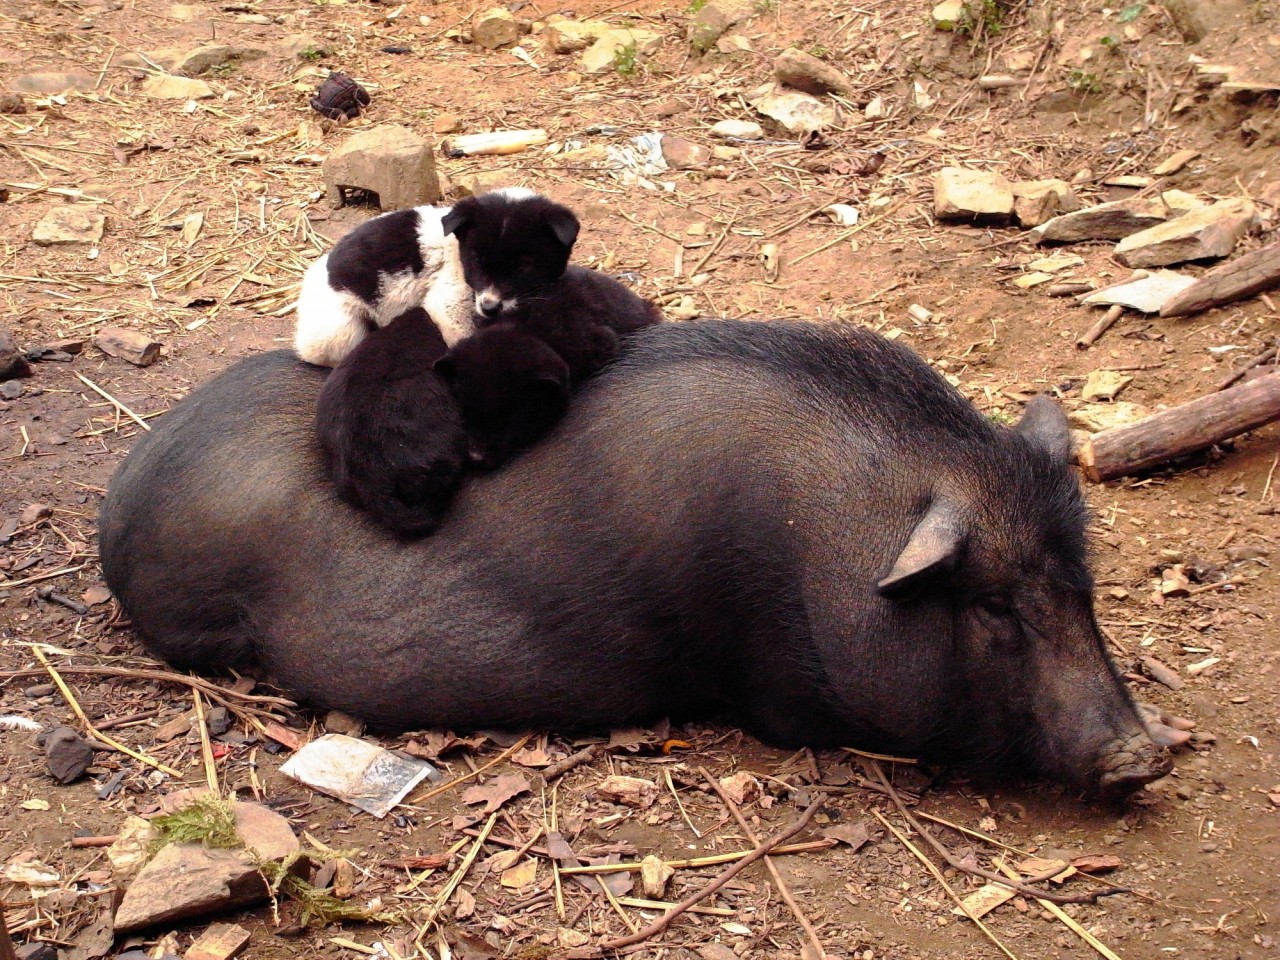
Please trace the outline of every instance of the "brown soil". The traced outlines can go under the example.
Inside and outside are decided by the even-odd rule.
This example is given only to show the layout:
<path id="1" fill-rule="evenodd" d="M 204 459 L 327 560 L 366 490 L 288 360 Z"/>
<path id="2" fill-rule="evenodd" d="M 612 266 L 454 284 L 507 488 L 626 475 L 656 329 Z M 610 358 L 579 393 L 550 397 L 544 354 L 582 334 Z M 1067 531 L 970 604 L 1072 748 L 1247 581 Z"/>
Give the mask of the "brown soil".
<path id="1" fill-rule="evenodd" d="M 397 121 L 433 138 L 436 119 L 453 113 L 462 132 L 545 126 L 553 143 L 616 144 L 653 128 L 711 145 L 711 122 L 752 116 L 743 94 L 769 77 L 773 55 L 791 43 L 830 59 L 855 81 L 827 149 L 805 150 L 784 134 L 705 171 L 656 175 L 672 192 L 621 181 L 577 156 L 546 152 L 438 162 L 452 181 L 493 170 L 575 206 L 585 220 L 577 260 L 640 276 L 639 290 L 676 308 L 684 295 L 700 315 L 854 319 L 901 338 L 951 376 L 982 410 L 1013 414 L 1026 394 L 1056 388 L 1071 409 L 1089 370 L 1128 368 L 1135 379 L 1122 398 L 1154 408 L 1198 397 L 1275 338 L 1276 308 L 1265 296 L 1176 322 L 1128 315 L 1088 353 L 1072 346 L 1095 315 L 1010 282 L 1039 253 L 1017 230 L 942 226 L 931 218 L 930 175 L 946 164 L 998 169 L 1011 179 L 1072 178 L 1088 202 L 1130 194 L 1107 179 L 1146 173 L 1177 148 L 1203 154 L 1166 184 L 1207 197 L 1259 195 L 1275 171 L 1275 96 L 1239 101 L 1196 84 L 1187 56 L 1235 65 L 1247 79 L 1278 80 L 1275 3 L 1255 2 L 1193 47 L 1156 3 L 1109 11 L 1093 0 L 1073 5 L 1058 33 L 1045 32 L 1042 5 L 1008 5 L 1000 31 L 976 37 L 932 30 L 927 4 L 764 2 L 753 20 L 733 30 L 751 49 L 697 56 L 683 35 L 690 13 L 652 1 L 578 4 L 572 12 L 662 32 L 663 49 L 637 67 L 586 78 L 532 35 L 523 43 L 537 67 L 452 37 L 473 10 L 470 4 L 260 3 L 171 7 L 159 0 L 53 0 L 0 7 L 0 87 L 31 71 L 85 69 L 93 89 L 52 99 L 27 95 L 27 113 L 1 115 L 0 293 L 7 326 L 26 348 L 120 324 L 164 342 L 163 359 L 139 369 L 87 347 L 73 362 L 40 362 L 16 399 L 0 400 L 0 524 L 38 502 L 53 509 L 0 543 L 0 669 L 38 668 L 30 644 L 41 643 L 55 665 L 155 666 L 102 598 L 83 616 L 38 591 L 78 600 L 100 583 L 95 553 L 96 506 L 137 430 L 76 375 L 89 379 L 139 415 L 158 415 L 235 358 L 288 343 L 291 290 L 307 261 L 370 211 L 324 201 L 318 161 L 355 127 Z M 1277 674 L 1273 427 L 1142 479 L 1092 487 L 1099 615 L 1137 695 L 1199 723 L 1173 774 L 1118 810 L 1047 784 L 993 786 L 897 768 L 899 785 L 922 795 L 919 809 L 1041 854 L 1114 853 L 1124 864 L 1111 878 L 1136 892 L 1065 910 L 1121 957 L 1276 957 L 1280 906 L 1280 701 Z M 561 831 L 583 849 L 623 843 L 628 858 L 750 846 L 696 772 L 748 770 L 796 785 L 857 780 L 846 753 L 791 757 L 720 725 L 672 731 L 693 747 L 664 756 L 650 747 L 595 760 L 550 789 L 509 802 L 495 832 L 518 843 L 533 835 L 555 796 Z M 114 833 L 127 813 L 151 811 L 174 784 L 116 753 L 100 752 L 90 778 L 64 788 L 50 780 L 32 733 L 0 730 L 0 857 L 32 855 L 61 872 L 64 892 L 33 904 L 24 887 L 0 885 L 17 939 L 80 943 L 111 872 L 100 848 L 72 849 L 73 835 Z M 776 860 L 831 955 L 868 958 L 999 956 L 912 856 L 869 815 L 872 807 L 899 821 L 881 795 L 859 788 L 829 794 L 816 828 L 868 820 L 876 842 Z M 445 851 L 459 839 L 454 817 L 469 813 L 456 789 L 381 823 L 275 773 L 281 759 L 242 721 L 218 747 L 221 782 L 280 809 L 322 844 L 356 851 L 356 897 L 421 918 L 459 858 L 408 892 L 405 873 L 384 860 Z M 559 926 L 599 939 L 624 927 L 600 892 L 566 886 L 568 920 L 535 894 L 550 882 L 544 860 L 532 888 L 509 890 L 483 865 L 499 848 L 489 845 L 463 885 L 478 901 L 473 914 L 442 925 L 454 956 L 559 956 Z M 635 957 L 711 957 L 797 956 L 806 938 L 758 865 L 713 900 L 737 916 L 684 918 Z M 112 732 L 204 783 L 198 741 L 155 742 L 154 729 L 192 705 L 186 687 L 144 679 L 66 675 L 94 722 L 151 713 Z M 144 97 L 126 54 L 216 42 L 266 47 L 303 32 L 333 51 L 310 61 L 270 54 L 207 73 L 216 96 L 193 105 Z M 412 945 L 417 923 L 316 928 L 284 937 L 266 907 L 232 915 L 254 933 L 248 956 L 358 956 L 330 938 Z M 1012 953 L 1025 959 L 1095 955 L 1064 923 L 1019 898 L 987 919 Z M 349 71 L 374 93 L 367 117 L 346 126 L 321 124 L 306 102 L 328 67 Z M 30 241 L 33 225 L 52 208 L 71 202 L 106 214 L 107 234 L 97 246 L 41 247 Z M 0 679 L 0 714 L 78 725 L 64 698 L 29 690 L 48 676 Z M 593 787 L 610 772 L 642 776 L 662 785 L 659 804 L 641 813 L 597 800 Z M 1103 245 L 1079 245 L 1072 276 L 1101 282 L 1126 275 Z M 1158 568 L 1182 561 L 1199 583 L 1235 582 L 1160 601 Z M 795 818 L 794 793 L 772 781 L 777 802 L 748 808 L 766 835 Z M 444 756 L 445 776 L 462 775 L 500 752 L 489 742 Z M 1146 655 L 1175 668 L 1187 683 L 1177 693 L 1147 678 L 1138 663 Z M 809 213 L 835 200 L 860 208 L 858 233 Z M 976 77 L 1021 69 L 1027 86 L 985 93 Z M 950 847 L 989 862 L 996 848 L 939 828 Z M 767 283 L 758 251 L 769 240 L 780 245 L 781 276 Z M 667 895 L 679 900 L 711 873 L 681 870 Z M 300 710 L 286 715 L 303 736 L 320 718 Z M 866 121 L 861 106 L 879 95 L 889 116 Z M 192 923 L 167 944 L 183 949 L 205 926 Z M 700 841 L 665 786 L 668 771 Z M 99 787 L 120 773 L 122 790 L 99 800 Z M 572 748 L 553 736 L 535 742 L 557 754 Z M 435 933 L 420 941 L 430 957 L 442 953 Z M 518 20 L 548 12 L 520 2 Z"/>

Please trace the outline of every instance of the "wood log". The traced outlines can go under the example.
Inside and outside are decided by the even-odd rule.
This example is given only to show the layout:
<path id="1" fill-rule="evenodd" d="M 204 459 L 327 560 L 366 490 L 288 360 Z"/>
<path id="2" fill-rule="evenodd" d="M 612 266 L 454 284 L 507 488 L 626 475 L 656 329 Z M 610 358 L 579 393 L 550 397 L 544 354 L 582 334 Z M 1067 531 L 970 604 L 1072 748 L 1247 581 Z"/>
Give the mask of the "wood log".
<path id="1" fill-rule="evenodd" d="M 1130 474 L 1206 447 L 1280 418 L 1280 373 L 1271 373 L 1244 384 L 1167 409 L 1135 423 L 1099 432 L 1084 443 L 1078 452 L 1078 461 L 1088 480 L 1098 482 Z"/>
<path id="2" fill-rule="evenodd" d="M 4 910 L 4 903 L 3 898 L 0 898 L 0 960 L 17 960 L 16 950 L 13 942 L 8 932 L 7 927 Z"/>
<path id="3" fill-rule="evenodd" d="M 1280 284 L 1280 240 L 1209 270 L 1193 284 L 1164 304 L 1160 311 L 1162 318 L 1188 315 L 1259 293 Z"/>
<path id="4" fill-rule="evenodd" d="M 123 359 L 137 366 L 148 366 L 159 357 L 162 344 L 146 335 L 138 331 L 117 327 L 103 327 L 97 333 L 93 341 L 98 348 L 109 355 Z"/>

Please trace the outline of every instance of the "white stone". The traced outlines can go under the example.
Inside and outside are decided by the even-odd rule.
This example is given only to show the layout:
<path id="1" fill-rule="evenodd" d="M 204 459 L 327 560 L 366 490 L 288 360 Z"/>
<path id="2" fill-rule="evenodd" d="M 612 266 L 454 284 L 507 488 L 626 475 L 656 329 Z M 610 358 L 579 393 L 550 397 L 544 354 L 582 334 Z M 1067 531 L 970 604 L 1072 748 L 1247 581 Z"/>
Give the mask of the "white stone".
<path id="1" fill-rule="evenodd" d="M 662 35 L 651 30 L 622 28 L 605 30 L 583 54 L 581 64 L 585 73 L 596 74 L 616 70 L 622 59 L 633 54 L 637 63 L 656 52 L 661 47 Z"/>
<path id="2" fill-rule="evenodd" d="M 934 178 L 934 213 L 941 220 L 995 220 L 1006 219 L 1013 213 L 1014 199 L 1011 184 L 1000 173 L 951 167 L 942 169 Z"/>
<path id="3" fill-rule="evenodd" d="M 777 122 L 791 134 L 801 136 L 828 128 L 834 124 L 836 117 L 834 106 L 810 94 L 780 86 L 752 102 L 753 107 L 761 114 Z"/>
<path id="4" fill-rule="evenodd" d="M 764 130 L 757 122 L 727 119 L 718 122 L 712 126 L 710 131 L 712 135 L 725 139 L 755 140 L 764 139 Z"/>
<path id="5" fill-rule="evenodd" d="M 1116 258 L 1127 266 L 1140 268 L 1169 265 L 1194 260 L 1225 257 L 1231 253 L 1241 238 L 1258 223 L 1256 206 L 1248 199 L 1228 199 L 1128 236 L 1116 245 Z"/>
<path id="6" fill-rule="evenodd" d="M 101 240 L 105 227 L 105 216 L 88 208 L 71 204 L 52 208 L 35 226 L 32 233 L 32 240 L 38 245 L 44 246 L 70 244 L 93 244 Z"/>
<path id="7" fill-rule="evenodd" d="M 209 84 L 202 80 L 176 76 L 160 75 L 148 77 L 141 86 L 141 91 L 144 95 L 158 99 L 193 100 L 212 98 L 215 94 Z"/>

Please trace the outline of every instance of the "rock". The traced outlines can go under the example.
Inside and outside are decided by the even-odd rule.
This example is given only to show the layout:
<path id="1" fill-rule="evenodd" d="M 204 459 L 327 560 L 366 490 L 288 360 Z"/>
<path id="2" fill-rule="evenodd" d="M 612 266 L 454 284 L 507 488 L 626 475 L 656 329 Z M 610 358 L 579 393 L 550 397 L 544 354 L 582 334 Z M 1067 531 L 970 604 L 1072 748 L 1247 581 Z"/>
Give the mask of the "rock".
<path id="1" fill-rule="evenodd" d="M 1262 544 L 1241 544 L 1228 547 L 1225 551 L 1229 561 L 1237 563 L 1263 559 L 1271 555 L 1270 548 Z"/>
<path id="2" fill-rule="evenodd" d="M 1146 408 L 1136 403 L 1118 401 L 1113 403 L 1101 404 L 1083 404 L 1068 414 L 1068 420 L 1072 425 L 1092 433 L 1099 432 L 1116 427 L 1125 426 L 1145 418 L 1149 412 Z"/>
<path id="3" fill-rule="evenodd" d="M 996 222 L 1007 220 L 1013 212 L 1014 200 L 1011 183 L 999 173 L 951 167 L 942 169 L 934 176 L 934 213 L 940 220 Z"/>
<path id="4" fill-rule="evenodd" d="M 26 104 L 21 94 L 15 92 L 5 91 L 0 91 L 0 113 L 13 115 L 26 113 Z"/>
<path id="5" fill-rule="evenodd" d="M 52 683 L 46 684 L 38 684 L 27 687 L 23 691 L 23 695 L 29 699 L 38 699 L 52 695 L 57 689 Z M 19 518 L 19 525 L 25 525 L 31 521 L 24 522 Z"/>
<path id="6" fill-rule="evenodd" d="M 440 199 L 440 192 L 431 146 L 415 133 L 404 126 L 388 124 L 374 127 L 354 134 L 325 160 L 322 169 L 327 193 L 330 199 L 341 204 L 346 190 L 361 190 L 376 194 L 380 208 L 387 211 L 434 203 Z"/>
<path id="7" fill-rule="evenodd" d="M 1167 176 L 1175 174 L 1181 171 L 1192 161 L 1198 158 L 1201 154 L 1199 150 L 1189 149 L 1183 149 L 1177 151 L 1164 160 L 1151 171 L 1154 176 Z"/>
<path id="8" fill-rule="evenodd" d="M 753 802 L 761 797 L 761 789 L 759 783 L 753 775 L 745 770 L 719 780 L 720 786 L 735 804 L 741 805 Z"/>
<path id="9" fill-rule="evenodd" d="M 605 30 L 582 55 L 581 65 L 584 72 L 592 75 L 618 69 L 620 55 L 628 55 L 627 51 L 634 51 L 635 62 L 639 62 L 659 49 L 662 42 L 662 34 L 650 30 L 622 28 Z"/>
<path id="10" fill-rule="evenodd" d="M 108 355 L 122 359 L 137 366 L 148 366 L 155 362 L 160 356 L 162 344 L 139 331 L 118 327 L 101 327 L 94 337 L 94 343 L 97 348 Z"/>
<path id="11" fill-rule="evenodd" d="M 120 884 L 128 883 L 141 869 L 147 861 L 158 838 L 158 831 L 148 821 L 136 816 L 129 816 L 119 828 L 117 839 L 107 848 L 106 855 L 112 866 L 113 878 Z"/>
<path id="12" fill-rule="evenodd" d="M 610 29 L 608 25 L 599 21 L 589 20 L 579 21 L 566 19 L 549 23 L 544 32 L 547 43 L 555 54 L 563 54 L 585 49 L 604 33 Z"/>
<path id="13" fill-rule="evenodd" d="M 144 95 L 157 99 L 195 100 L 212 98 L 215 94 L 209 84 L 202 80 L 168 75 L 148 76 L 139 88 Z"/>
<path id="14" fill-rule="evenodd" d="M 713 942 L 701 945 L 697 950 L 697 954 L 700 960 L 739 960 L 737 954 L 727 945 Z"/>
<path id="15" fill-rule="evenodd" d="M 186 53 L 176 65 L 176 71 L 189 78 L 194 77 L 215 67 L 233 62 L 260 59 L 266 56 L 268 51 L 259 47 L 245 47 L 222 44 L 208 44 L 196 48 Z"/>
<path id="16" fill-rule="evenodd" d="M 1109 370 L 1096 370 L 1090 372 L 1082 389 L 1082 398 L 1085 402 L 1114 401 L 1117 395 L 1133 381 L 1133 377 Z"/>
<path id="17" fill-rule="evenodd" d="M 873 96 L 868 102 L 864 108 L 864 117 L 869 120 L 880 119 L 887 115 L 887 108 L 885 102 L 881 96 Z"/>
<path id="18" fill-rule="evenodd" d="M 323 41 L 306 34 L 291 34 L 282 38 L 273 45 L 272 52 L 277 56 L 288 59 L 317 59 L 329 55 L 331 51 L 331 46 Z"/>
<path id="19" fill-rule="evenodd" d="M 94 89 L 97 80 L 85 70 L 75 69 L 62 72 L 55 71 L 32 73 L 18 76 L 11 81 L 10 85 L 15 92 L 42 95 L 62 94 L 69 91 L 86 92 Z"/>
<path id="20" fill-rule="evenodd" d="M 93 750 L 90 744 L 82 738 L 76 730 L 68 727 L 55 727 L 48 735 L 44 743 L 47 765 L 50 773 L 57 782 L 67 785 L 82 777 L 93 761 Z"/>
<path id="21" fill-rule="evenodd" d="M 43 942 L 32 942 L 17 946 L 15 954 L 16 960 L 58 960 L 58 951 L 54 945 Z"/>
<path id="22" fill-rule="evenodd" d="M 445 112 L 437 115 L 433 122 L 433 132 L 437 134 L 444 135 L 458 132 L 462 127 L 461 119 L 455 114 Z"/>
<path id="23" fill-rule="evenodd" d="M 493 8 L 479 14 L 473 19 L 471 31 L 473 42 L 487 49 L 495 49 L 514 44 L 519 40 L 521 34 L 520 25 L 509 11 L 503 8 Z"/>
<path id="24" fill-rule="evenodd" d="M 1239 241 L 1258 221 L 1257 210 L 1251 201 L 1244 199 L 1229 199 L 1128 236 L 1121 240 L 1116 248 L 1116 258 L 1129 267 L 1155 267 L 1203 259 L 1225 257 L 1232 252 Z"/>
<path id="25" fill-rule="evenodd" d="M 775 59 L 774 66 L 775 75 L 782 84 L 810 94 L 823 94 L 827 93 L 848 94 L 851 90 L 851 83 L 838 69 L 809 54 L 794 48 L 788 48 Z"/>
<path id="26" fill-rule="evenodd" d="M 659 900 L 664 896 L 667 883 L 675 870 L 659 857 L 651 854 L 644 857 L 641 862 L 640 867 L 641 886 L 644 896 L 650 899 Z"/>
<path id="27" fill-rule="evenodd" d="M 217 737 L 227 732 L 231 725 L 231 716 L 226 707 L 216 706 L 205 709 L 205 720 L 207 728 L 211 736 Z"/>
<path id="28" fill-rule="evenodd" d="M 1168 219 L 1168 214 L 1158 205 L 1145 201 L 1122 200 L 1097 205 L 1055 217 L 1031 231 L 1031 239 L 1037 243 L 1070 243 L 1088 240 L 1119 240 L 1152 226 L 1158 225 Z"/>
<path id="29" fill-rule="evenodd" d="M 105 216 L 85 206 L 68 204 L 51 209 L 35 226 L 31 238 L 38 245 L 44 246 L 68 244 L 93 244 L 101 241 L 105 227 Z"/>
<path id="30" fill-rule="evenodd" d="M 117 934 L 187 919 L 216 911 L 220 912 L 267 899 L 268 889 L 255 861 L 278 862 L 299 851 L 299 843 L 286 819 L 263 806 L 236 801 L 233 805 L 237 832 L 244 843 L 244 849 L 210 849 L 197 844 L 171 843 L 163 847 L 139 872 L 124 894 L 114 919 Z"/>
<path id="31" fill-rule="evenodd" d="M 23 393 L 23 385 L 17 380 L 0 381 L 0 399 L 7 400 L 14 400 L 19 398 Z"/>
<path id="32" fill-rule="evenodd" d="M 834 124 L 836 118 L 834 106 L 807 93 L 779 86 L 751 101 L 751 105 L 761 114 L 775 121 L 793 135 L 802 136 L 828 128 Z"/>
<path id="33" fill-rule="evenodd" d="M 501 188 L 519 184 L 512 184 L 512 173 L 501 170 L 492 170 L 457 174 L 454 179 L 454 196 L 461 198 L 472 196 L 478 196 Z"/>
<path id="34" fill-rule="evenodd" d="M 1078 211 L 1081 205 L 1070 184 L 1057 178 L 1013 183 L 1014 213 L 1020 224 L 1025 228 L 1036 227 L 1061 214 Z"/>
<path id="35" fill-rule="evenodd" d="M 639 809 L 646 809 L 656 801 L 658 793 L 656 784 L 645 779 L 619 775 L 613 775 L 605 779 L 595 790 L 600 799 Z"/>
<path id="36" fill-rule="evenodd" d="M 944 31 L 953 31 L 962 26 L 969 21 L 970 17 L 965 0 L 943 0 L 932 8 L 931 19 L 936 29 Z"/>
<path id="37" fill-rule="evenodd" d="M 725 139 L 758 140 L 764 138 L 764 130 L 757 122 L 727 119 L 719 121 L 712 126 L 710 131 L 712 135 Z"/>
<path id="38" fill-rule="evenodd" d="M 1087 295 L 1081 302 L 1087 305 L 1106 305 L 1119 304 L 1144 313 L 1157 313 L 1168 303 L 1196 282 L 1195 278 L 1182 275 L 1172 271 L 1161 270 L 1142 277 L 1104 288 Z"/>
<path id="39" fill-rule="evenodd" d="M 1247 8 L 1245 0 L 1165 0 L 1163 5 L 1186 40 L 1193 43 L 1201 40 L 1236 14 L 1245 12 Z"/>
<path id="40" fill-rule="evenodd" d="M 742 150 L 738 148 L 729 146 L 714 146 L 711 151 L 713 159 L 723 161 L 733 161 L 739 159 L 742 155 Z"/>
<path id="41" fill-rule="evenodd" d="M 710 162 L 712 154 L 709 148 L 677 136 L 667 134 L 662 137 L 661 147 L 664 160 L 674 169 L 680 170 L 701 169 L 706 167 Z"/>
<path id="42" fill-rule="evenodd" d="M 171 4 L 168 9 L 168 17 L 174 21 L 188 23 L 201 18 L 206 15 L 206 8 L 198 4 Z"/>
<path id="43" fill-rule="evenodd" d="M 249 942 L 251 938 L 249 931 L 236 924 L 213 924 L 192 944 L 185 954 L 184 960 L 230 960 L 239 954 Z"/>
<path id="44" fill-rule="evenodd" d="M 325 716 L 323 724 L 327 733 L 341 734 L 357 738 L 361 736 L 366 728 L 364 722 L 342 711 L 336 710 L 331 710 Z"/>
<path id="45" fill-rule="evenodd" d="M 755 12 L 753 0 L 710 0 L 695 13 L 690 23 L 688 36 L 694 50 L 702 54 L 711 49 L 722 34 L 735 25 L 752 17 Z"/>
<path id="46" fill-rule="evenodd" d="M 0 381 L 5 381 L 32 376 L 33 372 L 23 352 L 19 348 L 18 344 L 14 337 L 6 331 L 0 329 Z"/>

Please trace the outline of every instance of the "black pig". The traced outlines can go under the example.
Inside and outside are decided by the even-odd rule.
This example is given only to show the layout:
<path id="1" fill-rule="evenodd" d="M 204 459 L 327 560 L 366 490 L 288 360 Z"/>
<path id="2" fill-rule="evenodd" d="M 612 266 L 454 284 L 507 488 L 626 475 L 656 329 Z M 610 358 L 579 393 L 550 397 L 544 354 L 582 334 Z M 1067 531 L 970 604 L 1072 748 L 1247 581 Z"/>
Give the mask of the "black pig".
<path id="1" fill-rule="evenodd" d="M 443 526 L 429 540 L 404 543 L 367 524 L 328 492 L 310 418 L 322 377 L 284 352 L 244 360 L 190 395 L 139 441 L 112 481 L 101 518 L 101 556 L 108 583 L 153 651 L 180 667 L 224 665 L 255 656 L 290 690 L 318 704 L 399 726 L 583 729 L 726 707 L 763 739 L 781 745 L 844 745 L 966 762 L 997 762 L 1116 792 L 1167 774 L 1172 762 L 1147 733 L 1105 650 L 1093 613 L 1082 500 L 1067 461 L 1067 423 L 1050 400 L 1034 400 L 1015 430 L 990 423 L 912 352 L 855 327 L 717 321 L 655 326 L 634 335 L 622 359 L 584 387 L 558 429 L 507 469 L 468 481 Z"/>

